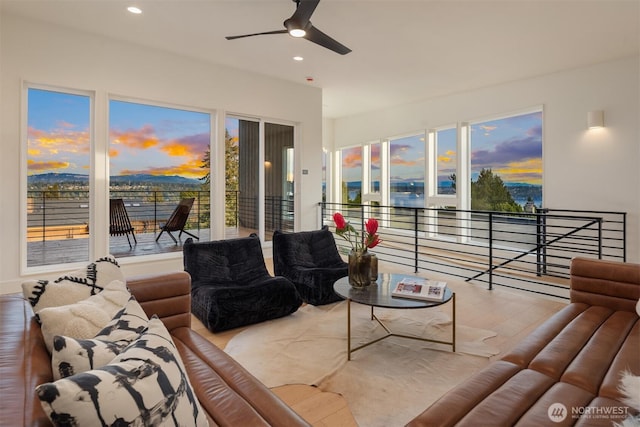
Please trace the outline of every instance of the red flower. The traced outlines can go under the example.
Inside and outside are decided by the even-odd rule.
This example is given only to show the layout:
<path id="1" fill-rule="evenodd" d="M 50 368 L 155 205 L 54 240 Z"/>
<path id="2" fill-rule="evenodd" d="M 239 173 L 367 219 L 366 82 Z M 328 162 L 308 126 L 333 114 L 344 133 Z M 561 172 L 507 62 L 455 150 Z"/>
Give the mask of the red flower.
<path id="1" fill-rule="evenodd" d="M 345 219 L 341 213 L 337 212 L 332 216 L 336 225 L 336 229 L 339 230 L 343 230 L 346 228 L 347 224 Z"/>
<path id="2" fill-rule="evenodd" d="M 371 218 L 365 223 L 365 227 L 367 232 L 370 236 L 372 236 L 376 234 L 378 229 L 378 222 L 375 218 Z"/>
<path id="3" fill-rule="evenodd" d="M 373 248 L 382 242 L 382 241 L 377 234 L 368 234 L 367 238 L 365 243 L 367 248 Z"/>
<path id="4" fill-rule="evenodd" d="M 377 232 L 379 224 L 377 220 L 371 217 L 365 224 L 365 229 L 366 233 L 361 237 L 354 227 L 347 222 L 341 213 L 337 212 L 333 214 L 333 219 L 336 226 L 336 234 L 348 241 L 354 251 L 360 251 L 365 252 L 369 248 L 373 248 L 382 242 Z"/>

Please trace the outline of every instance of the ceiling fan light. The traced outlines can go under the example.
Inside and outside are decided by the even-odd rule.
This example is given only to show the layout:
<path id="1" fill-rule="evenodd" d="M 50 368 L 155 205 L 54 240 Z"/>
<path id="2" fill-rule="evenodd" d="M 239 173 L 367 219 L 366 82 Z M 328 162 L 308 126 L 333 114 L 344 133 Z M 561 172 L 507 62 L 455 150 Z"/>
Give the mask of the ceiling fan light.
<path id="1" fill-rule="evenodd" d="M 306 35 L 306 31 L 303 29 L 291 29 L 290 28 L 289 33 L 292 37 L 300 38 L 305 36 Z"/>

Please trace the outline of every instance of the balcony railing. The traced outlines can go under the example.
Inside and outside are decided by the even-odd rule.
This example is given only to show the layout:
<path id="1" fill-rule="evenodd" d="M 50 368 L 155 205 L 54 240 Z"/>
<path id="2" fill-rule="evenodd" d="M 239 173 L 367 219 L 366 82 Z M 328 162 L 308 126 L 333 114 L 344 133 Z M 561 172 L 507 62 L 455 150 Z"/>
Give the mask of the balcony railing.
<path id="1" fill-rule="evenodd" d="M 27 207 L 27 263 L 28 267 L 86 261 L 89 255 L 90 215 L 89 209 L 90 203 L 88 190 L 46 190 L 28 192 Z M 135 256 L 180 251 L 183 238 L 176 246 L 171 238 L 163 236 L 156 242 L 160 225 L 165 223 L 182 198 L 191 197 L 195 199 L 185 229 L 199 237 L 201 241 L 207 241 L 210 235 L 211 209 L 209 192 L 187 190 L 161 191 L 111 190 L 110 198 L 122 198 L 136 236 L 137 244 L 130 248 L 125 236 L 112 236 L 109 241 L 109 252 L 116 256 Z M 227 191 L 225 208 L 226 237 L 236 237 L 258 232 L 258 198 L 244 197 L 238 192 Z M 265 238 L 270 240 L 273 230 L 293 231 L 293 198 L 266 197 L 264 202 L 265 216 Z"/>
<path id="2" fill-rule="evenodd" d="M 486 283 L 489 289 L 498 286 L 520 289 L 550 296 L 568 298 L 569 261 L 576 256 L 626 261 L 626 214 L 618 212 L 579 211 L 547 209 L 534 213 L 516 213 L 399 207 L 319 203 L 321 224 L 329 224 L 333 230 L 332 214 L 339 210 L 356 229 L 361 230 L 367 218 L 374 217 L 380 222 L 379 234 L 385 243 L 373 250 L 380 259 L 412 268 L 415 272 L 426 270 L 461 277 L 468 281 Z M 346 251 L 345 241 L 337 236 L 335 241 Z"/>

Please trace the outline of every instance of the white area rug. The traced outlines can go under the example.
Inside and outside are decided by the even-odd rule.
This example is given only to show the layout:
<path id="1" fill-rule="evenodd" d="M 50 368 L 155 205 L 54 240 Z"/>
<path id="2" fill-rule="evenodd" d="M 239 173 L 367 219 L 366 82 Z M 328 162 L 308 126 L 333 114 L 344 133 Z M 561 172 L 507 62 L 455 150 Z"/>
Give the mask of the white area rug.
<path id="1" fill-rule="evenodd" d="M 340 302 L 325 306 L 304 306 L 292 315 L 253 326 L 233 337 L 224 350 L 270 388 L 288 384 L 304 384 L 315 385 L 324 390 L 343 394 L 359 426 L 366 427 L 403 425 L 417 415 L 446 391 L 488 363 L 488 356 L 498 353 L 498 349 L 484 343 L 484 339 L 497 335 L 490 331 L 473 328 L 458 324 L 456 330 L 456 353 L 451 353 L 451 346 L 395 337 L 390 337 L 353 353 L 351 361 L 347 362 L 347 302 Z M 451 341 L 450 304 L 435 308 L 401 310 L 375 309 L 375 313 L 394 332 Z M 352 334 L 352 347 L 385 334 L 377 322 L 370 320 L 370 307 L 352 303 L 351 308 Z"/>

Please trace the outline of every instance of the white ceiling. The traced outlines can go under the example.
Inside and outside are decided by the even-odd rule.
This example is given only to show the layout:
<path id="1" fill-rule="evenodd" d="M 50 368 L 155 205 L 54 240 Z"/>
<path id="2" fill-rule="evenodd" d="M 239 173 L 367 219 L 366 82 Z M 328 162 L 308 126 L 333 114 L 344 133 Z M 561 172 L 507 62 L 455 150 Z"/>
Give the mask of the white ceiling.
<path id="1" fill-rule="evenodd" d="M 228 41 L 223 36 L 282 29 L 282 22 L 294 12 L 295 4 L 290 0 L 0 0 L 3 14 L 16 14 L 150 47 L 323 88 L 324 117 L 339 117 L 506 82 L 638 54 L 640 50 L 640 1 L 590 0 L 571 1 L 559 0 L 444 1 L 364 0 L 321 0 L 312 18 L 314 25 L 353 50 L 350 54 L 342 56 L 302 39 L 294 39 L 286 34 L 261 36 Z M 125 8 L 133 4 L 143 9 L 142 15 L 131 15 Z M 304 62 L 292 61 L 294 55 L 304 56 Z M 314 78 L 312 83 L 305 82 L 308 75 Z"/>

